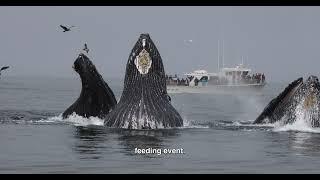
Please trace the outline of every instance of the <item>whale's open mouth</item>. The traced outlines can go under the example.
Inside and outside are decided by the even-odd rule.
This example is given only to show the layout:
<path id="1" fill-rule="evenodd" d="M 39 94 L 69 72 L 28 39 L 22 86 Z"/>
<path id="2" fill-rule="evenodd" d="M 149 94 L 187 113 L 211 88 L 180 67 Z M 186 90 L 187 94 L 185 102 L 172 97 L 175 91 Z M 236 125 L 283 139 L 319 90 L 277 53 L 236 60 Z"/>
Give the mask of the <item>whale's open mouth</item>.
<path id="1" fill-rule="evenodd" d="M 300 119 L 304 119 L 304 121 L 308 121 L 312 127 L 320 127 L 320 84 L 317 76 L 309 76 L 304 83 L 302 78 L 297 79 L 291 83 L 275 98 L 271 100 L 271 101 L 257 118 L 254 123 L 256 124 L 267 123 L 274 123 L 283 120 L 284 124 L 291 124 L 295 122 Z"/>
<path id="2" fill-rule="evenodd" d="M 303 92 L 305 97 L 304 98 L 303 106 L 305 109 L 309 109 L 313 107 L 318 106 L 318 104 L 320 101 L 320 84 L 318 78 L 315 76 L 310 76 L 307 81 L 306 84 L 306 86 L 304 92 Z"/>
<path id="3" fill-rule="evenodd" d="M 316 101 L 316 96 L 313 92 L 312 94 L 310 94 L 307 96 L 306 97 L 304 100 L 303 106 L 305 109 L 309 109 L 311 107 L 315 105 Z"/>
<path id="4" fill-rule="evenodd" d="M 307 81 L 306 83 L 307 85 L 308 90 L 311 92 L 316 93 L 320 91 L 320 83 L 318 77 L 314 76 L 310 76 Z"/>

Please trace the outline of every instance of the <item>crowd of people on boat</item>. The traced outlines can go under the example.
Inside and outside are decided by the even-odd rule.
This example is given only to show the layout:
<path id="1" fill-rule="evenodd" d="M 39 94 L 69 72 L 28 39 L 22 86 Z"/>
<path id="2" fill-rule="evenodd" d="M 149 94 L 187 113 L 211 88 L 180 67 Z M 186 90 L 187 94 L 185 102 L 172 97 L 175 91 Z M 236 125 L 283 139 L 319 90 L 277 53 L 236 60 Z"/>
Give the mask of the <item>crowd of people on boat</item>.
<path id="1" fill-rule="evenodd" d="M 170 75 L 166 75 L 166 81 L 167 85 L 173 85 L 184 86 L 188 86 L 190 81 L 190 79 L 186 78 L 185 79 L 183 78 L 180 79 L 177 75 L 176 73 L 174 76 Z"/>
<path id="2" fill-rule="evenodd" d="M 265 82 L 265 77 L 264 73 L 257 73 L 250 75 L 248 74 L 240 76 L 241 75 L 233 75 L 230 77 L 229 75 L 229 79 L 227 76 L 221 77 L 212 77 L 211 84 L 221 85 L 226 84 L 231 84 L 229 83 L 236 84 L 261 84 Z M 191 76 L 184 78 L 179 78 L 176 73 L 173 77 L 172 75 L 167 75 L 165 76 L 167 85 L 184 86 L 189 86 L 190 81 L 195 77 Z M 194 80 L 194 86 L 199 86 L 197 85 L 201 82 L 207 82 L 208 79 L 205 79 L 201 78 L 201 80 L 200 80 L 196 78 Z"/>
<path id="3" fill-rule="evenodd" d="M 241 81 L 244 83 L 250 84 L 254 84 L 258 83 L 256 84 L 264 83 L 265 81 L 265 77 L 264 73 L 254 73 L 256 74 L 252 74 L 252 76 L 248 75 L 242 77 Z"/>

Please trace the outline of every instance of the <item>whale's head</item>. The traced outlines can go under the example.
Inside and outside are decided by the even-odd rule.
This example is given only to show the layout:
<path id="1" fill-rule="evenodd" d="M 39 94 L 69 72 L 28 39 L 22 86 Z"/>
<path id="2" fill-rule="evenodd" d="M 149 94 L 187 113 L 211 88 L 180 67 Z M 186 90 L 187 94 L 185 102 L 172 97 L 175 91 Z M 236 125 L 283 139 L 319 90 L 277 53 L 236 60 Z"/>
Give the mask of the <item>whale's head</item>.
<path id="1" fill-rule="evenodd" d="M 308 77 L 304 84 L 304 85 L 299 92 L 298 97 L 302 103 L 302 107 L 305 109 L 308 109 L 314 107 L 318 107 L 320 102 L 320 84 L 319 80 L 317 76 L 312 75 Z"/>
<path id="2" fill-rule="evenodd" d="M 74 113 L 87 118 L 92 116 L 102 118 L 106 116 L 110 112 L 117 102 L 113 93 L 106 82 L 103 79 L 90 59 L 85 55 L 81 53 L 76 59 L 73 64 L 73 68 L 80 76 L 82 84 L 82 88 L 81 90 L 80 97 L 62 114 L 63 118 L 67 118 L 70 115 Z"/>
<path id="3" fill-rule="evenodd" d="M 298 101 L 304 102 L 304 106 L 302 107 L 309 107 L 315 103 L 316 101 L 320 100 L 320 84 L 319 80 L 317 76 L 311 75 L 305 81 L 299 90 L 296 94 L 296 98 L 294 98 Z"/>
<path id="4" fill-rule="evenodd" d="M 132 54 L 132 59 L 136 68 L 136 70 L 140 73 L 138 74 L 144 75 L 148 74 L 151 68 L 153 61 L 155 53 L 152 53 L 152 51 L 155 51 L 153 45 L 153 43 L 149 35 L 150 34 L 141 34 L 139 39 L 135 45 L 133 49 L 135 50 Z"/>
<path id="5" fill-rule="evenodd" d="M 263 111 L 258 117 L 254 123 L 273 123 L 279 120 L 281 124 L 290 124 L 299 121 L 303 122 L 313 127 L 320 127 L 320 85 L 319 80 L 317 76 L 311 75 L 304 82 L 302 77 L 296 80 L 289 84 L 287 88 L 269 103 Z"/>
<path id="6" fill-rule="evenodd" d="M 96 69 L 92 62 L 87 56 L 82 53 L 80 53 L 76 60 L 74 62 L 73 67 L 76 72 L 81 75 L 82 74 L 88 74 L 92 72 L 93 70 L 97 70 Z"/>
<path id="7" fill-rule="evenodd" d="M 293 102 L 297 105 L 292 109 L 291 109 L 293 116 L 289 116 L 294 118 L 288 119 L 292 122 L 299 120 L 301 121 L 302 120 L 307 124 L 313 127 L 320 127 L 320 85 L 319 80 L 317 76 L 311 75 L 305 81 L 294 97 Z"/>
<path id="8" fill-rule="evenodd" d="M 289 84 L 278 96 L 271 100 L 267 106 L 266 106 L 262 112 L 256 119 L 253 124 L 269 123 L 273 123 L 277 121 L 283 117 L 288 108 L 288 105 L 294 100 L 292 100 L 295 96 L 300 89 L 302 89 L 303 83 L 303 79 L 304 78 L 300 77 Z"/>
<path id="9" fill-rule="evenodd" d="M 118 127 L 132 129 L 154 129 L 172 127 L 179 127 L 183 125 L 183 120 L 180 115 L 172 105 L 170 101 L 170 97 L 167 93 L 164 66 L 159 52 L 149 34 L 140 34 L 129 55 L 127 63 L 123 91 L 120 99 L 114 110 L 109 113 L 105 121 L 105 125 L 111 127 Z"/>
<path id="10" fill-rule="evenodd" d="M 311 92 L 315 92 L 315 93 L 320 91 L 320 84 L 319 80 L 317 76 L 312 75 L 310 76 L 309 76 L 305 83 L 306 87 L 306 90 L 309 90 Z"/>
<path id="11" fill-rule="evenodd" d="M 75 71 L 80 75 L 82 82 L 83 83 L 87 84 L 92 83 L 90 84 L 97 83 L 97 81 L 101 81 L 101 76 L 98 72 L 95 66 L 92 62 L 87 56 L 82 53 L 81 52 L 74 62 L 73 66 L 72 66 Z"/>
<path id="12" fill-rule="evenodd" d="M 141 34 L 131 51 L 127 63 L 125 81 L 125 90 L 129 86 L 138 86 L 143 81 L 148 80 L 149 85 L 153 84 L 157 84 L 160 88 L 162 90 L 166 92 L 165 79 L 165 74 L 161 56 L 156 47 L 149 34 L 145 33 Z"/>

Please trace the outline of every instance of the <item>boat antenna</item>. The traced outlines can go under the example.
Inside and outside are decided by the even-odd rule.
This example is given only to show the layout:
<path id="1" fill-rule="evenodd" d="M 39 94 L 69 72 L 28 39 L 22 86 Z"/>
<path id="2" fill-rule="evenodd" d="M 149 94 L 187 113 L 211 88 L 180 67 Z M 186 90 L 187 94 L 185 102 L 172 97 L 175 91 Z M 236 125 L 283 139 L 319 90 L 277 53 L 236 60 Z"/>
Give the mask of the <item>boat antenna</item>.
<path id="1" fill-rule="evenodd" d="M 246 61 L 249 62 L 248 60 L 248 56 L 247 55 Z"/>
<path id="2" fill-rule="evenodd" d="M 220 42 L 218 39 L 218 71 L 220 71 Z"/>
<path id="3" fill-rule="evenodd" d="M 224 40 L 222 40 L 222 61 L 223 69 L 225 65 L 224 62 Z"/>

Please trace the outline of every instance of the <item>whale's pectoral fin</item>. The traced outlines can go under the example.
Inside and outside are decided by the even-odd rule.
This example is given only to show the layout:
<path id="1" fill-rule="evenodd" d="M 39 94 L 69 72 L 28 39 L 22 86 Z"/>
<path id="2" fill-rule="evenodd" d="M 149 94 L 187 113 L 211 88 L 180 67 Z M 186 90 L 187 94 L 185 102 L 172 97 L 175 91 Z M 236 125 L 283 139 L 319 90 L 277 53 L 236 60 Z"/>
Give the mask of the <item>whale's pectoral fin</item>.
<path id="1" fill-rule="evenodd" d="M 297 90 L 302 84 L 303 82 L 303 78 L 301 77 L 294 81 L 285 88 L 283 92 L 282 92 L 275 98 L 271 100 L 271 101 L 265 108 L 262 112 L 256 119 L 253 124 L 269 123 L 273 123 L 281 119 L 290 106 L 291 99 Z M 265 121 L 268 120 L 268 122 Z"/>

